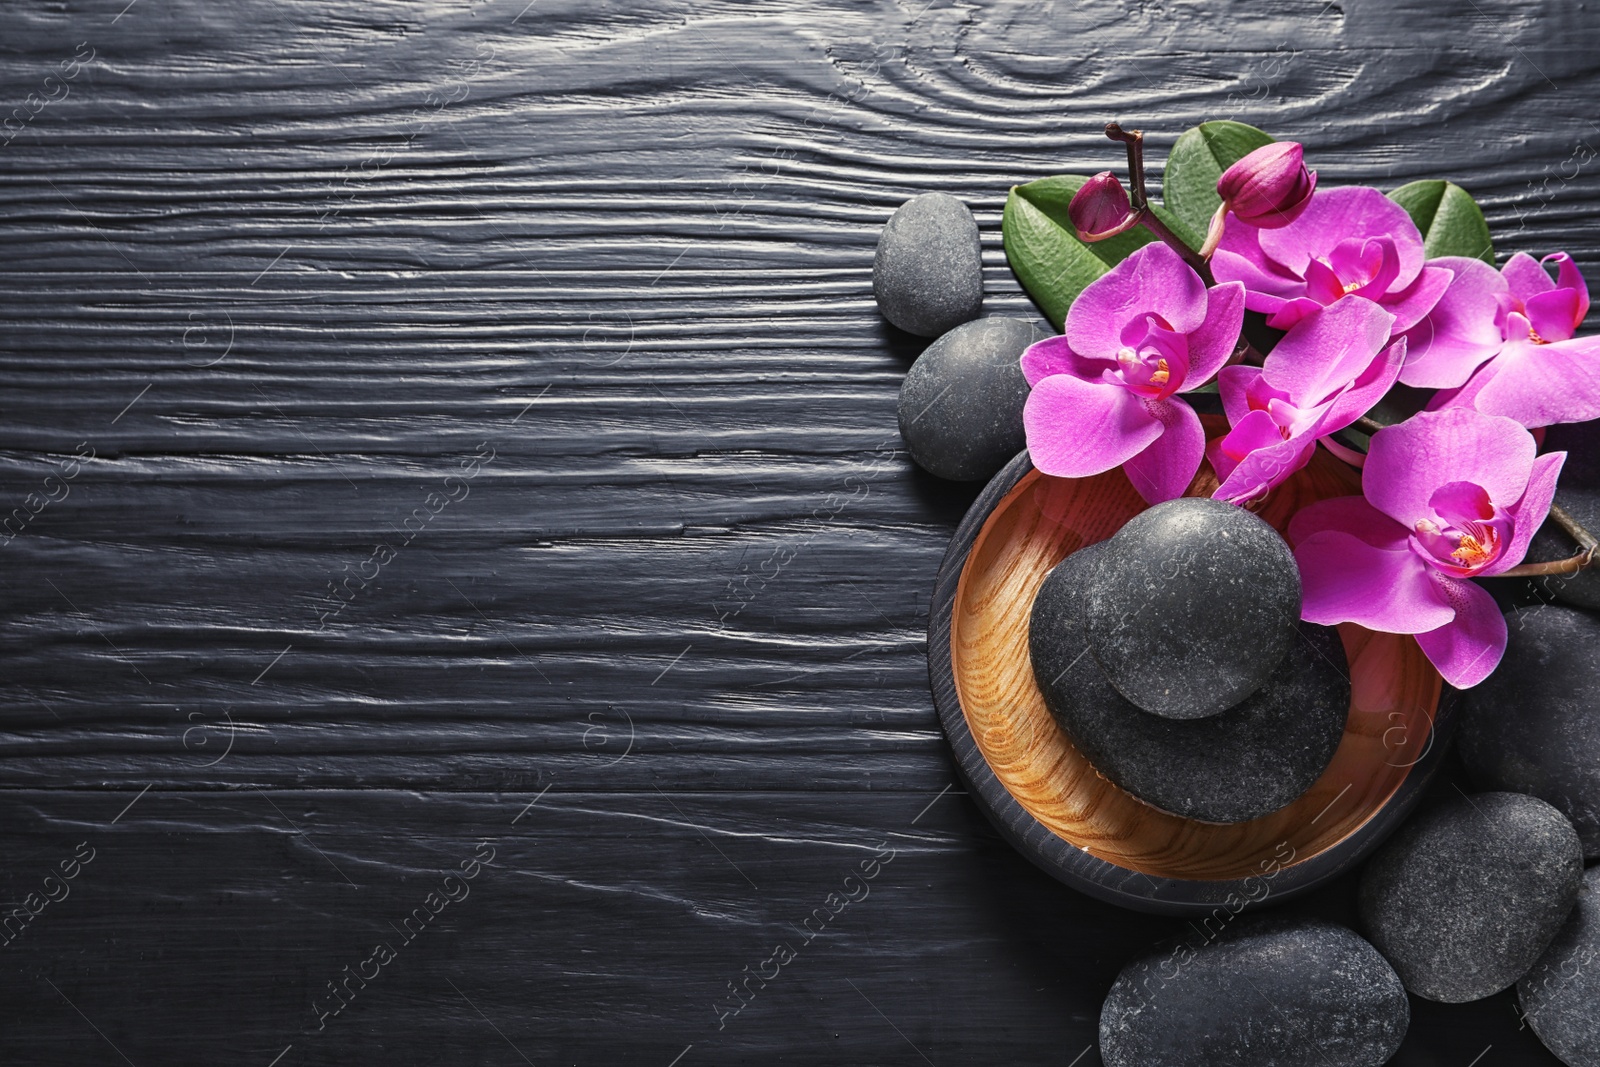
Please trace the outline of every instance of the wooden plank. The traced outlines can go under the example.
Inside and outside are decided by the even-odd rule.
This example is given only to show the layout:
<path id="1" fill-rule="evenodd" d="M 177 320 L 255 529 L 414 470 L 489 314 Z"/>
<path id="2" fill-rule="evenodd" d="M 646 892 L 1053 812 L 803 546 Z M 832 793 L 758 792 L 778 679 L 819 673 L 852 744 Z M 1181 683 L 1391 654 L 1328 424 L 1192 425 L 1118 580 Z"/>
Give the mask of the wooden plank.
<path id="1" fill-rule="evenodd" d="M 955 795 L 912 829 L 908 817 L 952 781 L 925 682 L 926 602 L 945 544 L 976 488 L 939 485 L 897 452 L 897 384 L 922 344 L 883 325 L 869 297 L 877 228 L 906 196 L 944 189 L 973 206 L 983 233 L 987 313 L 1038 316 L 1006 269 L 997 224 L 1008 186 L 1050 173 L 1121 166 L 1098 128 L 1112 118 L 1149 130 L 1155 158 L 1192 122 L 1231 116 L 1304 141 L 1328 184 L 1453 177 L 1482 200 L 1502 252 L 1567 250 L 1596 270 L 1598 27 L 1580 5 L 1551 0 L 1087 3 L 788 0 L 762 5 L 560 0 L 307 2 L 71 0 L 7 6 L 0 39 L 0 312 L 0 517 L 82 456 L 69 487 L 0 546 L 0 855 L 13 899 L 87 835 L 100 851 L 72 892 L 8 951 L 12 1020 L 0 1038 L 8 1062 L 148 1062 L 518 1062 L 695 1063 L 1072 1061 L 1091 1041 L 1100 997 L 1122 960 L 1171 928 L 1077 898 L 1022 864 Z M 310 999 L 441 866 L 469 853 L 482 826 L 512 860 L 316 1038 Z M 710 1004 L 832 885 L 832 864 L 886 834 L 908 846 L 878 888 L 720 1035 Z M 1486 1010 L 1419 1005 L 1402 1063 L 1549 1062 L 1500 1000 Z M 459 499 L 412 519 L 481 446 L 494 449 Z M 367 569 L 380 543 L 395 551 L 341 608 L 327 586 Z M 499 825 L 547 785 L 540 837 Z"/>

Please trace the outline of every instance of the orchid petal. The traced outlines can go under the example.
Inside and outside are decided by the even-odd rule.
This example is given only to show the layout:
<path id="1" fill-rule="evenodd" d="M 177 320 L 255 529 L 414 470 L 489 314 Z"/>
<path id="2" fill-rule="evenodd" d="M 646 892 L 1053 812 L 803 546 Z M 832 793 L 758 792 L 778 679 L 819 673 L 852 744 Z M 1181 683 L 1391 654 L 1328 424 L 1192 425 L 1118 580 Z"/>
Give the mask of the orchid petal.
<path id="1" fill-rule="evenodd" d="M 1600 337 L 1590 336 L 1546 344 L 1511 344 L 1478 374 L 1493 371 L 1469 397 L 1473 407 L 1486 414 L 1506 416 L 1530 428 L 1569 422 L 1585 422 L 1600 416 Z M 1459 397 L 1451 405 L 1462 403 Z"/>
<path id="2" fill-rule="evenodd" d="M 1262 231 L 1243 223 L 1231 215 L 1221 244 L 1211 259 L 1213 273 L 1220 283 L 1235 281 L 1241 282 L 1249 293 L 1289 298 L 1304 291 L 1303 279 L 1285 271 L 1262 252 L 1254 236 Z"/>
<path id="3" fill-rule="evenodd" d="M 1501 271 L 1511 294 L 1518 302 L 1525 304 L 1531 299 L 1556 287 L 1541 263 L 1523 251 L 1512 255 Z"/>
<path id="4" fill-rule="evenodd" d="M 1481 572 L 1483 576 L 1493 576 L 1520 564 L 1525 557 L 1531 540 L 1547 517 L 1555 493 L 1558 477 L 1567 455 L 1564 451 L 1539 455 L 1534 461 L 1526 489 L 1520 501 L 1507 509 L 1513 520 L 1513 537 L 1496 561 Z"/>
<path id="5" fill-rule="evenodd" d="M 1422 268 L 1416 280 L 1400 292 L 1388 294 L 1382 303 L 1396 316 L 1395 329 L 1397 333 L 1411 328 L 1423 319 L 1436 305 L 1449 286 L 1453 278 L 1453 272 L 1447 268 L 1431 265 Z"/>
<path id="6" fill-rule="evenodd" d="M 1444 484 L 1436 489 L 1429 500 L 1429 507 L 1437 514 L 1443 517 L 1458 517 L 1488 520 L 1494 517 L 1494 506 L 1486 490 L 1475 482 L 1457 481 Z"/>
<path id="7" fill-rule="evenodd" d="M 1309 297 L 1297 297 L 1291 300 L 1274 302 L 1271 307 L 1266 307 L 1267 300 L 1247 291 L 1247 307 L 1251 310 L 1258 310 L 1267 314 L 1267 324 L 1272 328 L 1286 331 L 1305 319 L 1323 312 L 1324 305 Z"/>
<path id="8" fill-rule="evenodd" d="M 1408 547 L 1382 550 L 1345 531 L 1325 529 L 1310 535 L 1293 550 L 1303 586 L 1302 620 L 1325 625 L 1350 622 L 1388 633 L 1419 633 L 1434 630 L 1452 620 L 1454 614 L 1448 601 L 1439 592 L 1426 563 Z"/>
<path id="9" fill-rule="evenodd" d="M 1437 489 L 1448 482 L 1469 481 L 1483 487 L 1494 502 L 1509 502 L 1522 498 L 1536 450 L 1532 437 L 1512 419 L 1487 417 L 1469 409 L 1453 408 L 1444 411 L 1420 413 L 1400 424 L 1384 428 L 1373 435 L 1363 476 L 1363 492 L 1373 505 L 1410 530 L 1418 520 L 1432 519 L 1430 500 Z"/>
<path id="10" fill-rule="evenodd" d="M 1030 387 L 1037 386 L 1041 380 L 1052 375 L 1063 374 L 1072 374 L 1082 377 L 1092 376 L 1083 365 L 1084 361 L 1071 350 L 1063 336 L 1048 337 L 1029 346 L 1020 357 L 1020 366 Z"/>
<path id="11" fill-rule="evenodd" d="M 1290 543 L 1297 546 L 1316 533 L 1326 530 L 1337 530 L 1355 537 L 1373 547 L 1387 550 L 1408 549 L 1409 531 L 1375 508 L 1364 497 L 1352 495 L 1325 499 L 1311 503 L 1300 509 L 1291 520 L 1288 532 Z"/>
<path id="12" fill-rule="evenodd" d="M 1299 406 L 1319 405 L 1359 376 L 1387 344 L 1395 317 L 1379 305 L 1361 297 L 1349 297 L 1296 324 L 1267 356 L 1262 369 L 1267 383 L 1293 397 Z"/>
<path id="13" fill-rule="evenodd" d="M 1305 295 L 1323 305 L 1330 305 L 1341 299 L 1345 294 L 1343 282 L 1333 268 L 1317 258 L 1313 257 L 1308 260 L 1304 273 L 1305 285 Z"/>
<path id="14" fill-rule="evenodd" d="M 1245 305 L 1245 289 L 1239 282 L 1221 283 L 1208 290 L 1208 304 L 1205 319 L 1188 337 L 1189 368 L 1179 392 L 1186 392 L 1205 384 L 1224 366 L 1237 347 L 1243 325 Z"/>
<path id="15" fill-rule="evenodd" d="M 1206 319 L 1207 290 L 1199 275 L 1168 245 L 1158 242 L 1140 247 L 1104 275 L 1088 285 L 1073 302 L 1067 316 L 1065 334 L 1073 351 L 1099 356 L 1111 356 L 1123 345 L 1122 331 L 1131 324 L 1143 324 L 1152 313 L 1163 319 L 1167 328 L 1184 335 L 1197 330 Z"/>
<path id="16" fill-rule="evenodd" d="M 1147 411 L 1161 426 L 1160 436 L 1147 447 L 1124 463 L 1124 471 L 1136 489 L 1151 505 L 1182 496 L 1198 471 L 1205 452 L 1205 437 L 1198 415 L 1181 399 L 1175 398 L 1163 401 L 1143 401 Z"/>
<path id="17" fill-rule="evenodd" d="M 1147 410 L 1144 400 L 1120 385 L 1086 381 L 1067 374 L 1056 374 L 1042 380 L 1030 393 L 1022 415 L 1032 463 L 1044 473 L 1064 477 L 1085 477 L 1112 469 L 1140 452 L 1162 434 L 1162 423 Z"/>
<path id="18" fill-rule="evenodd" d="M 1232 468 L 1212 495 L 1217 499 L 1237 504 L 1253 500 L 1280 484 L 1308 463 L 1316 445 L 1316 437 L 1310 433 L 1284 439 L 1273 428 L 1272 440 L 1264 442 L 1233 463 Z M 1241 423 L 1235 432 L 1246 428 L 1246 423 Z M 1221 448 L 1229 447 L 1219 442 Z"/>
<path id="19" fill-rule="evenodd" d="M 1582 317 L 1578 312 L 1582 294 L 1575 290 L 1558 288 L 1538 295 L 1527 301 L 1525 306 L 1531 329 L 1545 342 L 1563 341 L 1571 338 Z"/>
<path id="20" fill-rule="evenodd" d="M 1262 375 L 1261 368 L 1245 365 L 1237 365 L 1223 368 L 1217 375 L 1218 389 L 1225 414 L 1231 426 L 1236 426 L 1251 410 L 1251 398 Z"/>
<path id="21" fill-rule="evenodd" d="M 1386 348 L 1348 388 L 1333 400 L 1318 430 L 1319 435 L 1330 434 L 1346 427 L 1370 411 L 1394 385 L 1401 375 L 1407 358 L 1408 344 L 1403 336 Z"/>
<path id="22" fill-rule="evenodd" d="M 1408 355 L 1399 379 L 1405 384 L 1425 388 L 1454 388 L 1463 384 L 1476 368 L 1495 355 L 1504 343 L 1497 317 L 1500 298 L 1510 293 L 1501 274 L 1483 261 L 1461 257 L 1441 257 L 1427 262 L 1429 266 L 1441 266 L 1453 271 L 1454 278 L 1426 317 L 1407 332 Z"/>
<path id="23" fill-rule="evenodd" d="M 1570 255 L 1564 252 L 1556 252 L 1545 256 L 1541 261 L 1541 265 L 1553 260 L 1557 263 L 1558 269 L 1557 288 L 1573 290 L 1578 293 L 1579 299 L 1574 326 L 1580 324 L 1587 314 L 1590 304 L 1589 293 L 1586 283 Z"/>
<path id="24" fill-rule="evenodd" d="M 1485 679 L 1499 664 L 1507 643 L 1507 627 L 1504 617 L 1490 595 L 1474 583 L 1434 572 L 1430 577 L 1454 608 L 1454 617 L 1450 622 L 1432 630 L 1418 633 L 1417 640 L 1421 649 L 1449 684 L 1460 689 L 1470 688 Z"/>

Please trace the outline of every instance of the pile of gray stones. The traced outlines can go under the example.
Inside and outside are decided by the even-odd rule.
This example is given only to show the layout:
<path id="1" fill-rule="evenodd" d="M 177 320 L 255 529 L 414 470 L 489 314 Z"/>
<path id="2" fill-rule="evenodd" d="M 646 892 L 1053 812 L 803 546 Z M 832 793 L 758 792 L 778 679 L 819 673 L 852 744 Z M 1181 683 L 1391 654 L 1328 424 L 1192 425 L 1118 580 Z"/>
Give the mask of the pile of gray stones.
<path id="1" fill-rule="evenodd" d="M 1100 1054 L 1107 1067 L 1313 1067 L 1382 1065 L 1396 1053 L 1409 1025 L 1411 997 L 1452 1004 L 1479 1001 L 1514 987 L 1519 1019 L 1568 1067 L 1600 1067 L 1600 866 L 1584 867 L 1600 858 L 1600 618 L 1600 574 L 1585 572 L 1508 611 L 1509 645 L 1501 665 L 1487 681 L 1461 695 L 1461 719 L 1448 769 L 1417 813 L 1369 858 L 1356 883 L 1353 928 L 1270 905 L 1213 923 L 1183 924 L 1182 936 L 1154 947 L 1125 966 L 1106 996 L 1100 1018 Z M 979 229 L 969 209 L 951 195 L 930 192 L 895 210 L 878 240 L 872 284 L 880 312 L 895 328 L 933 340 L 911 367 L 899 392 L 899 428 L 914 462 L 937 477 L 959 481 L 987 481 L 1025 447 L 1022 416 L 1028 390 L 1018 359 L 1044 333 L 1033 321 L 982 316 L 983 289 Z M 1600 464 L 1568 463 L 1557 500 L 1585 522 L 1600 522 Z M 1556 427 L 1574 460 L 1600 456 L 1600 427 Z"/>

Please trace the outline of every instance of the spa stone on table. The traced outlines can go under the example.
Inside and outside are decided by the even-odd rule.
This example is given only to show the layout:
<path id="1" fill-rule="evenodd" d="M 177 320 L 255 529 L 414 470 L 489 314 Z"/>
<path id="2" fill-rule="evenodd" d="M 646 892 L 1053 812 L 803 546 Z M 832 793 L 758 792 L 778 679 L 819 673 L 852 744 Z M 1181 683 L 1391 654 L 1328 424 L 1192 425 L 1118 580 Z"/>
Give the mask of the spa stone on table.
<path id="1" fill-rule="evenodd" d="M 1526 608 L 1507 618 L 1509 638 L 1504 658 L 1490 678 L 1463 693 L 1463 713 L 1457 744 L 1468 773 L 1480 788 L 1532 794 L 1560 809 L 1575 826 L 1588 859 L 1600 858 L 1600 620 L 1586 612 L 1554 604 Z"/>
<path id="2" fill-rule="evenodd" d="M 1183 498 L 1159 503 L 1129 520 L 1110 540 L 1086 586 L 1085 621 L 1091 653 L 1116 689 L 1145 711 L 1181 720 L 1217 714 L 1241 701 L 1268 681 L 1294 640 L 1302 605 L 1298 568 L 1287 544 L 1267 523 L 1243 509 L 1210 498 Z"/>
<path id="3" fill-rule="evenodd" d="M 937 337 L 956 326 L 976 318 L 981 310 L 983 285 L 979 231 L 970 210 L 956 198 L 944 193 L 925 193 L 906 202 L 891 217 L 879 237 L 873 268 L 873 292 L 881 313 L 891 323 L 905 331 L 925 337 Z"/>
<path id="4" fill-rule="evenodd" d="M 1455 1004 L 1480 999 L 1502 991 L 1528 972 L 1565 920 L 1577 896 L 1583 873 L 1582 849 L 1571 825 L 1556 809 L 1532 796 L 1492 791 L 1453 798 L 1410 820 L 1370 861 L 1359 882 L 1358 905 L 1367 935 L 1392 964 L 1411 992 L 1431 1000 Z"/>
<path id="5" fill-rule="evenodd" d="M 1600 867 L 1587 871 L 1577 905 L 1545 953 L 1516 986 L 1523 1017 L 1547 1048 L 1571 1067 L 1597 1067 L 1600 1063 Z"/>
<path id="6" fill-rule="evenodd" d="M 1023 350 L 1044 336 L 1032 324 L 1018 319 L 990 317 L 959 325 L 930 345 L 916 361 L 902 384 L 898 405 L 899 429 L 915 463 L 938 477 L 961 481 L 988 480 L 1026 446 L 1022 415 L 1029 389 L 1019 363 Z"/>
<path id="7" fill-rule="evenodd" d="M 1030 654 L 1036 679 L 1053 714 L 1077 747 L 1103 777 L 1155 807 L 1190 818 L 1219 823 L 1241 822 L 1276 811 L 1296 799 L 1321 775 L 1338 747 L 1348 715 L 1350 694 L 1344 650 L 1336 630 L 1301 623 L 1302 640 L 1297 640 L 1268 684 L 1232 709 L 1202 719 L 1176 720 L 1146 713 L 1117 693 L 1085 650 L 1082 586 L 1110 545 L 1106 541 L 1075 552 L 1050 572 L 1036 594 L 1030 617 Z"/>
<path id="8" fill-rule="evenodd" d="M 1121 971 L 1101 1009 L 1099 1049 L 1105 1067 L 1377 1067 L 1395 1054 L 1409 1026 L 1409 1006 L 1398 976 L 1373 947 L 1345 927 L 1319 921 L 1242 919 L 1209 942 L 1199 934 L 1136 959 Z"/>

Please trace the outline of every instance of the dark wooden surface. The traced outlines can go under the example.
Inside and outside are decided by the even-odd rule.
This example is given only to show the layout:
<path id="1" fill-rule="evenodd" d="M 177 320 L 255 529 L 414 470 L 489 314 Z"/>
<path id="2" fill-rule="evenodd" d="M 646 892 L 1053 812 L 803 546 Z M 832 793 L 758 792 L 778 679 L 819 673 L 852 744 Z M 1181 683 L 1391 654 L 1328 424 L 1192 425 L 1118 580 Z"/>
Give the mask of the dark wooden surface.
<path id="1" fill-rule="evenodd" d="M 825 2 L 74 0 L 0 10 L 0 103 L 15 116 L 0 154 L 0 513 L 49 501 L 0 547 L 0 852 L 4 900 L 22 904 L 85 841 L 95 858 L 0 951 L 0 1061 L 10 1064 L 938 1064 L 1090 1064 L 1100 998 L 1125 959 L 1180 926 L 1088 901 L 1033 870 L 997 839 L 953 781 L 926 684 L 927 599 L 944 545 L 974 491 L 920 476 L 897 448 L 895 390 L 918 345 L 881 324 L 868 285 L 877 228 L 909 194 L 944 189 L 973 205 L 984 232 L 988 313 L 1031 314 L 999 251 L 998 213 L 1008 186 L 1049 173 L 1117 165 L 1098 127 L 1113 118 L 1148 129 L 1156 155 L 1194 121 L 1232 116 L 1305 141 L 1325 183 L 1454 177 L 1483 200 L 1502 252 L 1570 250 L 1590 273 L 1600 269 L 1595 152 L 1600 26 L 1583 4 L 1516 0 Z M 1462 1009 L 1418 1004 L 1402 1064 L 1549 1064 L 1504 997 Z M 496 858 L 411 942 L 396 929 L 483 841 Z M 894 859 L 808 944 L 795 929 L 882 845 Z M 384 940 L 398 951 L 343 1011 L 317 1026 L 328 989 Z M 799 953 L 722 1029 L 716 1008 L 782 941 Z M 1348 884 L 1295 907 L 1348 916 Z M 362 572 L 371 579 L 336 613 L 329 583 Z M 481 448 L 476 477 L 446 483 Z"/>

